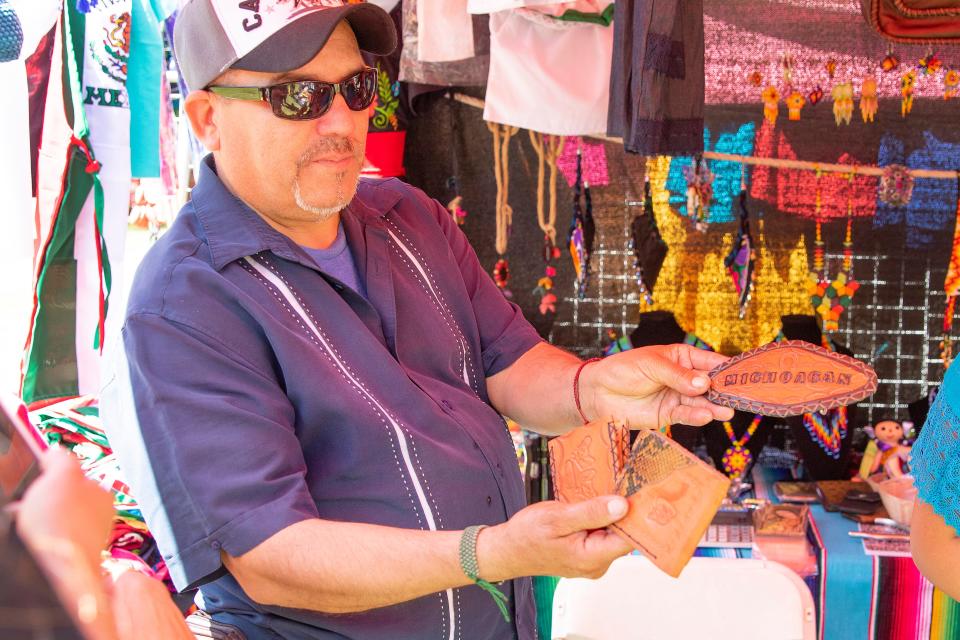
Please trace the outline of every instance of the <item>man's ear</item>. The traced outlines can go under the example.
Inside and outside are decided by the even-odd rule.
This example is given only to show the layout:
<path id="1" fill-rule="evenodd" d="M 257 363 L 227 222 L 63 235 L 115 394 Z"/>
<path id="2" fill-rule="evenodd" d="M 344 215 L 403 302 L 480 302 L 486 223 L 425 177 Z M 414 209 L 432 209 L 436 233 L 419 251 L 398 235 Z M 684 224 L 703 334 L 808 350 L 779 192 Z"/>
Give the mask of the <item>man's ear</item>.
<path id="1" fill-rule="evenodd" d="M 183 103 L 183 109 L 187 116 L 194 134 L 207 150 L 212 152 L 220 150 L 220 133 L 215 117 L 217 97 L 209 91 L 197 90 L 189 93 Z"/>

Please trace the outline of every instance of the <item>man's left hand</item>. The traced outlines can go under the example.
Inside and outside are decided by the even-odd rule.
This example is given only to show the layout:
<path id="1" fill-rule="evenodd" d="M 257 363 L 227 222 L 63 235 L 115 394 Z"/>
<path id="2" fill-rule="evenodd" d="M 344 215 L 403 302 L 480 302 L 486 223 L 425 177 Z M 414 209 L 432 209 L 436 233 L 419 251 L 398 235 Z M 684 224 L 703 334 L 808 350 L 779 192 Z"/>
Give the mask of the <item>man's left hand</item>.
<path id="1" fill-rule="evenodd" d="M 591 420 L 611 418 L 629 423 L 632 428 L 647 428 L 656 429 L 668 424 L 704 425 L 714 420 L 730 420 L 734 410 L 712 404 L 703 395 L 710 387 L 709 371 L 728 359 L 723 355 L 682 344 L 643 347 L 616 354 L 584 366 L 579 381 L 581 404 L 584 414 Z"/>

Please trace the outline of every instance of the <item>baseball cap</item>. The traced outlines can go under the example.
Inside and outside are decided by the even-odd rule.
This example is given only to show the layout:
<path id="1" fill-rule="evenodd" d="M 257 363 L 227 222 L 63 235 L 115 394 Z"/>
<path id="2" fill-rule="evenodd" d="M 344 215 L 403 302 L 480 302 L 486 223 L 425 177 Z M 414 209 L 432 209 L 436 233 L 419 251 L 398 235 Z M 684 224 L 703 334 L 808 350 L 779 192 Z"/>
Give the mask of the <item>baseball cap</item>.
<path id="1" fill-rule="evenodd" d="M 388 55 L 397 45 L 396 28 L 388 13 L 374 4 L 334 0 L 185 0 L 177 18 L 174 31 L 174 50 L 188 89 L 202 89 L 229 68 L 266 72 L 285 72 L 306 64 L 318 53 L 341 20 L 346 20 L 354 31 L 361 50 L 378 55 Z"/>

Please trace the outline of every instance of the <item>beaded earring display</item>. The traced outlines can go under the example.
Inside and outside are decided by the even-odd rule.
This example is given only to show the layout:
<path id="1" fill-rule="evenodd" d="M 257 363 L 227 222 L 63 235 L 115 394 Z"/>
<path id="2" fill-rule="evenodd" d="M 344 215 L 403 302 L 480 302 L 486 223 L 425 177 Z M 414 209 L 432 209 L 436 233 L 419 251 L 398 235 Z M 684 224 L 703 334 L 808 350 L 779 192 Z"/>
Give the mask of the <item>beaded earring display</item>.
<path id="1" fill-rule="evenodd" d="M 846 234 L 843 242 L 844 252 L 842 267 L 832 280 L 828 277 L 825 266 L 821 211 L 820 171 L 818 169 L 817 178 L 816 211 L 817 215 L 814 255 L 814 271 L 810 273 L 808 287 L 813 307 L 821 320 L 823 331 L 832 332 L 839 330 L 839 320 L 843 312 L 851 306 L 853 296 L 860 287 L 859 283 L 853 278 L 852 267 L 852 188 L 855 172 L 851 172 L 848 179 L 850 186 L 848 193 Z"/>
<path id="2" fill-rule="evenodd" d="M 543 315 L 556 312 L 557 297 L 552 291 L 554 284 L 553 280 L 557 272 L 554 263 L 562 254 L 556 244 L 557 192 L 556 186 L 557 172 L 557 161 L 563 149 L 565 139 L 561 136 L 544 135 L 530 130 L 529 134 L 531 143 L 537 153 L 538 160 L 537 215 L 539 228 L 544 232 L 543 257 L 545 268 L 544 276 L 540 278 L 533 293 L 540 296 L 539 313 Z M 545 213 L 545 201 L 544 185 L 547 166 L 550 170 L 549 179 L 549 210 Z"/>
<path id="3" fill-rule="evenodd" d="M 687 182 L 687 213 L 695 222 L 695 228 L 702 233 L 708 229 L 706 221 L 708 216 L 710 203 L 713 197 L 713 188 L 714 174 L 710 171 L 707 161 L 701 156 L 697 156 L 690 165 L 684 167 L 683 172 Z"/>
<path id="4" fill-rule="evenodd" d="M 668 248 L 661 235 L 655 219 L 650 185 L 648 180 L 645 184 L 644 205 L 642 214 L 636 216 L 631 223 L 631 237 L 628 248 L 634 252 L 634 261 L 633 266 L 640 297 L 640 313 L 649 310 L 653 304 L 653 289 L 667 254 Z"/>
<path id="5" fill-rule="evenodd" d="M 589 183 L 582 181 L 582 155 L 578 150 L 576 176 L 573 197 L 573 214 L 568 235 L 568 244 L 576 277 L 577 293 L 578 298 L 582 300 L 585 296 L 590 274 L 590 261 L 595 235 L 595 224 L 592 213 L 592 200 L 589 188 Z"/>
<path id="6" fill-rule="evenodd" d="M 861 89 L 861 95 L 859 103 L 859 107 L 863 123 L 874 122 L 879 106 L 877 92 L 877 80 L 873 75 L 869 75 L 863 78 Z"/>
<path id="7" fill-rule="evenodd" d="M 513 293 L 508 289 L 509 278 L 509 264 L 506 256 L 510 231 L 512 223 L 512 207 L 508 204 L 509 188 L 509 141 L 518 132 L 519 128 L 490 122 L 486 124 L 492 133 L 493 141 L 494 171 L 497 187 L 496 212 L 496 241 L 495 248 L 499 258 L 494 267 L 492 273 L 494 281 L 505 297 L 511 298 Z"/>
<path id="8" fill-rule="evenodd" d="M 743 185 L 739 198 L 740 208 L 740 226 L 737 235 L 730 252 L 724 260 L 724 264 L 738 294 L 739 318 L 744 318 L 752 293 L 755 259 L 754 242 L 750 232 L 748 212 L 746 208 L 746 189 Z"/>
<path id="9" fill-rule="evenodd" d="M 728 421 L 723 421 L 723 427 L 731 445 L 723 454 L 721 462 L 725 473 L 732 478 L 741 477 L 753 462 L 753 455 L 746 446 L 761 424 L 763 416 L 758 414 L 753 419 L 745 432 L 740 438 L 736 438 L 732 424 Z"/>

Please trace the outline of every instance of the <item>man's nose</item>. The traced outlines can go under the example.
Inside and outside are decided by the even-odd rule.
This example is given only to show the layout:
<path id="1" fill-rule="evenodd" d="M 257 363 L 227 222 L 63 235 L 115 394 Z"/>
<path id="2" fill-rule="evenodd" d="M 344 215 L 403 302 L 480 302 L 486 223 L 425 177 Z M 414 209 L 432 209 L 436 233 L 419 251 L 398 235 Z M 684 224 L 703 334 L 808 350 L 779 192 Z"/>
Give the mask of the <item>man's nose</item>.
<path id="1" fill-rule="evenodd" d="M 356 124 L 355 112 L 350 110 L 342 96 L 338 94 L 333 98 L 335 99 L 328 110 L 323 116 L 316 120 L 317 132 L 323 136 L 335 136 L 348 138 L 352 138 Z"/>

